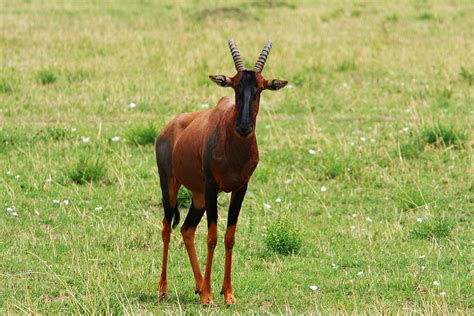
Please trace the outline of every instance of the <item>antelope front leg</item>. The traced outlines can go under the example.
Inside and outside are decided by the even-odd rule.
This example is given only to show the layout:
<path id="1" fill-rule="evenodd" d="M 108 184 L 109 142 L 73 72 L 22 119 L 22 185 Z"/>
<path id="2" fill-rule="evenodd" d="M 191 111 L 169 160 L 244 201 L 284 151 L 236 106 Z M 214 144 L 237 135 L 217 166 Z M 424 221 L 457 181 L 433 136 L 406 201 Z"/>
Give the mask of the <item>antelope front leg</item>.
<path id="1" fill-rule="evenodd" d="M 192 268 L 196 284 L 195 293 L 199 293 L 200 292 L 203 280 L 198 261 L 194 242 L 195 238 L 195 232 L 198 225 L 205 211 L 204 201 L 204 197 L 200 198 L 193 194 L 193 201 L 187 216 L 183 225 L 181 228 L 181 233 L 183 237 L 184 243 L 186 247 Z"/>
<path id="2" fill-rule="evenodd" d="M 225 304 L 230 305 L 235 304 L 236 302 L 233 292 L 233 289 L 231 283 L 231 277 L 232 255 L 235 237 L 235 233 L 237 221 L 240 211 L 243 200 L 246 193 L 247 187 L 246 183 L 242 188 L 232 193 L 228 216 L 228 221 L 227 228 L 225 236 L 225 264 L 224 279 L 221 292 L 224 296 L 224 300 Z"/>
<path id="3" fill-rule="evenodd" d="M 207 217 L 208 225 L 208 229 L 207 246 L 208 250 L 204 277 L 200 293 L 200 303 L 204 305 L 211 305 L 213 304 L 211 292 L 211 274 L 213 257 L 215 248 L 217 244 L 217 221 L 218 217 L 217 210 L 217 186 L 214 181 L 210 180 L 206 180 L 206 185 L 205 200 Z"/>

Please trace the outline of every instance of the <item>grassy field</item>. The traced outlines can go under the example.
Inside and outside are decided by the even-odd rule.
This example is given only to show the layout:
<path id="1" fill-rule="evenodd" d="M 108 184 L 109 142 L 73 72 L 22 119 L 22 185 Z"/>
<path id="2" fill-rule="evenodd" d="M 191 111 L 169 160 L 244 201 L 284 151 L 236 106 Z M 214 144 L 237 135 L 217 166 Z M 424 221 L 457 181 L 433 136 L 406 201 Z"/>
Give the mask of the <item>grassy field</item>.
<path id="1" fill-rule="evenodd" d="M 330 1 L 256 1 L 32 1 L 1 1 L 0 152 L 0 313 L 171 314 L 183 313 L 342 314 L 473 314 L 473 220 L 474 198 L 473 171 L 474 65 L 474 4 L 470 1 Z M 152 143 L 159 130 L 176 114 L 214 106 L 218 99 L 233 92 L 218 87 L 207 78 L 211 74 L 233 75 L 235 70 L 227 45 L 228 38 L 234 38 L 248 67 L 252 67 L 266 39 L 271 38 L 274 44 L 263 75 L 291 82 L 281 92 L 263 92 L 257 128 L 261 161 L 251 181 L 238 224 L 234 253 L 233 282 L 237 305 L 227 309 L 219 293 L 223 277 L 224 257 L 223 235 L 227 217 L 228 195 L 220 195 L 219 241 L 214 262 L 213 291 L 216 308 L 200 308 L 191 269 L 178 229 L 173 232 L 170 248 L 169 277 L 170 300 L 159 305 L 156 288 L 161 266 L 161 195 Z M 291 231 L 301 238 L 301 249 L 285 257 L 266 245 L 269 236 L 287 240 Z M 196 240 L 199 259 L 204 264 L 206 225 L 201 224 Z M 180 195 L 181 217 L 185 217 L 189 196 L 184 190 Z M 287 229 L 275 231 L 275 222 L 282 218 L 293 225 Z"/>

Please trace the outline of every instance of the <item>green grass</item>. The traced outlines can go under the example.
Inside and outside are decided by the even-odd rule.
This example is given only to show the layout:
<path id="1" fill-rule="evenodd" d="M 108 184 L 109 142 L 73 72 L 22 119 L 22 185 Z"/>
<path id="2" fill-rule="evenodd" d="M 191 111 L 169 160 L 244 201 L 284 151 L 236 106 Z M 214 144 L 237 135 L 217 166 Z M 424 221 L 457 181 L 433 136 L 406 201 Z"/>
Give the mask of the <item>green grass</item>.
<path id="1" fill-rule="evenodd" d="M 47 70 L 43 70 L 36 73 L 36 77 L 37 81 L 43 85 L 46 85 L 54 83 L 58 80 L 57 76 L 54 72 Z"/>
<path id="2" fill-rule="evenodd" d="M 265 244 L 269 250 L 277 253 L 282 255 L 286 255 L 296 253 L 301 249 L 302 239 L 301 235 L 293 222 L 287 219 L 280 218 L 270 223 L 267 234 L 261 234 L 265 239 Z"/>
<path id="3" fill-rule="evenodd" d="M 131 128 L 127 132 L 127 138 L 131 144 L 140 145 L 154 144 L 155 141 L 158 134 L 157 128 L 152 124 L 146 125 L 137 125 Z"/>
<path id="4" fill-rule="evenodd" d="M 4 1 L 0 14 L 2 20 L 0 94 L 0 314 L 338 314 L 472 314 L 472 257 L 474 189 L 472 172 L 474 95 L 472 90 L 474 37 L 473 5 L 470 1 L 333 2 L 321 1 L 111 1 L 101 2 L 21 1 Z M 289 85 L 279 92 L 262 92 L 257 128 L 260 162 L 250 182 L 238 222 L 233 258 L 233 287 L 238 304 L 228 309 L 219 294 L 224 271 L 224 241 L 229 195 L 219 195 L 219 238 L 213 263 L 212 287 L 216 308 L 201 308 L 179 229 L 172 232 L 168 270 L 169 301 L 158 304 L 156 285 L 160 274 L 162 205 L 153 144 L 157 134 L 175 114 L 202 110 L 202 103 L 213 107 L 219 98 L 233 91 L 216 87 L 207 77 L 212 74 L 233 75 L 235 70 L 226 41 L 234 37 L 247 66 L 252 67 L 266 39 L 274 40 L 263 76 L 289 80 Z M 206 253 L 207 224 L 205 217 L 197 230 L 196 249 L 202 268 Z M 185 218 L 190 202 L 189 192 L 182 190 L 179 195 L 181 218 Z M 281 217 L 291 223 L 283 229 L 273 228 Z M 275 242 L 267 246 L 270 231 Z"/>
<path id="5" fill-rule="evenodd" d="M 88 156 L 82 156 L 71 166 L 65 170 L 65 173 L 69 179 L 78 184 L 82 184 L 100 181 L 100 180 L 104 180 L 107 174 L 107 170 L 103 162 L 98 157 L 96 158 Z"/>

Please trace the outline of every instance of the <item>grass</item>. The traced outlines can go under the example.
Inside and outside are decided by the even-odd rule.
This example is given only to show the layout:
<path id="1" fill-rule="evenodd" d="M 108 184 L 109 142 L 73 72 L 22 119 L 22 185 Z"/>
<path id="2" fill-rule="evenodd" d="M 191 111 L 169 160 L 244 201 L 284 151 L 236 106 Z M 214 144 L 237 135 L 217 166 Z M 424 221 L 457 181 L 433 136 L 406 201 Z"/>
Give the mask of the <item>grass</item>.
<path id="1" fill-rule="evenodd" d="M 154 144 L 155 141 L 158 134 L 157 128 L 152 124 L 146 125 L 137 125 L 129 129 L 127 133 L 127 138 L 131 144 L 140 145 Z"/>
<path id="2" fill-rule="evenodd" d="M 57 75 L 53 72 L 48 70 L 43 70 L 36 73 L 36 79 L 38 82 L 39 83 L 43 85 L 48 85 L 56 82 L 58 78 L 57 79 Z"/>
<path id="3" fill-rule="evenodd" d="M 301 248 L 302 243 L 302 239 L 301 235 L 293 222 L 287 219 L 280 218 L 275 221 L 270 223 L 267 234 L 261 234 L 265 239 L 265 243 L 268 249 L 279 254 L 283 255 L 287 255 L 297 253 Z"/>
<path id="4" fill-rule="evenodd" d="M 69 179 L 78 184 L 82 184 L 100 181 L 100 180 L 104 180 L 107 174 L 107 170 L 103 162 L 98 158 L 91 157 L 87 156 L 81 156 L 75 164 L 65 171 L 65 173 Z"/>
<path id="5" fill-rule="evenodd" d="M 2 4 L 2 61 L 0 88 L 0 314 L 405 314 L 472 314 L 472 231 L 474 194 L 472 171 L 473 40 L 472 4 L 468 1 L 334 2 L 312 1 L 225 2 L 219 1 L 98 2 L 14 1 Z M 158 304 L 156 285 L 160 274 L 162 205 L 153 144 L 157 133 L 178 113 L 202 110 L 202 103 L 213 107 L 221 96 L 233 94 L 229 89 L 220 89 L 207 79 L 210 74 L 233 75 L 235 70 L 225 41 L 235 39 L 247 66 L 252 67 L 266 38 L 274 40 L 263 76 L 289 80 L 289 85 L 279 92 L 262 92 L 257 128 L 260 162 L 250 182 L 237 227 L 233 261 L 233 286 L 238 304 L 228 309 L 219 294 L 224 271 L 224 241 L 229 195 L 219 195 L 219 236 L 212 273 L 214 308 L 201 308 L 195 294 L 191 268 L 178 228 L 172 234 L 168 269 L 170 300 Z M 207 231 L 205 218 L 197 230 L 196 249 L 202 267 L 205 259 Z M 189 192 L 182 190 L 179 195 L 181 218 L 185 218 L 190 200 Z M 291 247 L 267 246 L 269 232 Z M 279 218 L 285 218 L 292 228 L 273 228 Z M 294 228 L 301 247 L 289 236 Z"/>
<path id="6" fill-rule="evenodd" d="M 412 236 L 419 239 L 429 239 L 427 240 L 445 238 L 450 236 L 452 230 L 454 225 L 446 219 L 441 218 L 437 218 L 427 222 L 421 222 L 419 226 L 413 229 Z"/>

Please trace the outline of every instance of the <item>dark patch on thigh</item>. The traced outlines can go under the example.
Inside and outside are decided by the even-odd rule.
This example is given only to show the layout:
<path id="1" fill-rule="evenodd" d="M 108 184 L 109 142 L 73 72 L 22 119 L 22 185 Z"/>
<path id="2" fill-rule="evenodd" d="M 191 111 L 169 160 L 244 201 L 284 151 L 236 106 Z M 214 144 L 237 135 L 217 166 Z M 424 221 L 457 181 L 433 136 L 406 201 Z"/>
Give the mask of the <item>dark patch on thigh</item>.
<path id="1" fill-rule="evenodd" d="M 160 180 L 168 180 L 168 178 L 171 174 L 172 160 L 172 149 L 171 144 L 169 140 L 166 136 L 161 135 L 156 139 L 155 149 L 157 162 L 160 178 Z"/>

